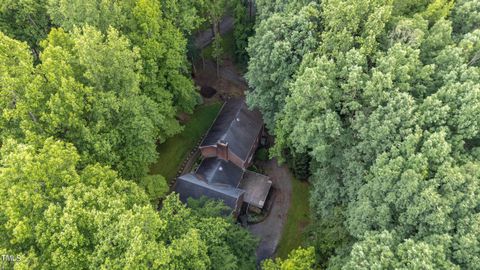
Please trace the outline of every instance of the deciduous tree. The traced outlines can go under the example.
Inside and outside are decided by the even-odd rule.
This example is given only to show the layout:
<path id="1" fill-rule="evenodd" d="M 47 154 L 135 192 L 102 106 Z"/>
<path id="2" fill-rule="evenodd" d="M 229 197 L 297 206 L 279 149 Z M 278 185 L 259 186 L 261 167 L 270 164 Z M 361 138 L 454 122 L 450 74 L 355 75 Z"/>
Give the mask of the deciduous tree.
<path id="1" fill-rule="evenodd" d="M 80 158 L 73 145 L 48 138 L 41 147 L 36 147 L 7 140 L 2 148 L 0 156 L 0 233 L 0 250 L 6 254 L 17 254 L 22 258 L 17 267 L 46 269 L 51 267 L 63 269 L 98 269 L 102 268 L 117 269 L 251 269 L 255 267 L 255 242 L 248 232 L 234 224 L 226 217 L 220 215 L 217 209 L 223 209 L 218 203 L 210 202 L 200 205 L 198 211 L 190 209 L 181 203 L 177 195 L 170 195 L 164 200 L 162 209 L 158 212 L 151 205 L 144 191 L 131 181 L 126 181 L 118 177 L 117 173 L 96 163 L 77 170 Z"/>
<path id="2" fill-rule="evenodd" d="M 50 18 L 47 12 L 47 0 L 22 0 L 18 1 L 14 0 L 5 0 L 0 3 L 0 31 L 12 38 L 27 42 L 38 55 L 39 42 L 45 38 L 48 34 L 51 26 Z"/>
<path id="3" fill-rule="evenodd" d="M 246 76 L 249 85 L 252 89 L 247 96 L 247 101 L 250 106 L 259 108 L 262 113 L 266 124 L 269 129 L 273 131 L 275 120 L 276 122 L 276 114 L 282 110 L 289 92 L 288 88 L 305 54 L 315 49 L 318 44 L 317 23 L 319 13 L 316 5 L 309 5 L 296 14 L 275 14 L 260 23 L 256 29 L 256 35 L 251 39 L 247 50 L 249 54 L 250 59 Z"/>
<path id="4" fill-rule="evenodd" d="M 308 248 L 299 248 L 291 252 L 286 260 L 276 259 L 274 260 L 268 259 L 262 263 L 262 269 L 267 270 L 308 270 L 313 269 L 313 265 L 315 261 L 314 248 L 310 247 Z"/>

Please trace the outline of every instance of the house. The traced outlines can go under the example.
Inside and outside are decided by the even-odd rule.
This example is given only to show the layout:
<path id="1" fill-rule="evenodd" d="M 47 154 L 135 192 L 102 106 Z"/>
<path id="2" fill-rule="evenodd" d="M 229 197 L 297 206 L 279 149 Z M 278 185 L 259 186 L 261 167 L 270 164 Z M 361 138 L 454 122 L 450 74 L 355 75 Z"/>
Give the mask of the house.
<path id="1" fill-rule="evenodd" d="M 254 154 L 259 144 L 263 131 L 263 123 L 259 112 L 250 110 L 242 99 L 230 99 L 223 106 L 201 144 L 199 148 L 204 158 L 195 172 L 178 177 L 174 189 L 179 194 L 182 201 L 186 202 L 188 198 L 199 198 L 203 196 L 222 201 L 231 208 L 234 216 L 238 216 L 243 205 L 259 209 L 263 208 L 272 184 L 268 176 L 246 170 L 251 165 Z"/>

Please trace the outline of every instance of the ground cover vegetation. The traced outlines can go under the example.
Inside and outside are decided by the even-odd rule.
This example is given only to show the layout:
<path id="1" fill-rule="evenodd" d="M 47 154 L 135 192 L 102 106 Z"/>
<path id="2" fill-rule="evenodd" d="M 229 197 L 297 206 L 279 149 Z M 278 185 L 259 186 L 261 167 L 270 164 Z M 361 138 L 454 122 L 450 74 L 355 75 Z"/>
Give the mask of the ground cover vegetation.
<path id="1" fill-rule="evenodd" d="M 261 110 L 268 128 L 275 135 L 276 143 L 271 155 L 295 164 L 295 157 L 301 157 L 300 168 L 308 168 L 312 187 L 310 205 L 312 221 L 306 243 L 316 248 L 316 265 L 331 269 L 477 269 L 480 264 L 480 211 L 480 27 L 480 3 L 472 0 L 441 0 L 407 1 L 386 0 L 258 1 L 255 34 L 249 41 L 248 52 L 250 58 L 246 77 L 251 88 L 247 96 L 248 104 Z"/>
<path id="2" fill-rule="evenodd" d="M 183 130 L 178 134 L 158 146 L 157 150 L 159 154 L 157 162 L 153 164 L 150 169 L 150 173 L 154 175 L 162 175 L 169 180 L 174 178 L 177 174 L 180 165 L 188 152 L 192 150 L 202 137 L 208 130 L 221 109 L 222 103 L 213 103 L 215 104 L 202 105 L 198 106 L 190 118 L 184 125 Z"/>
<path id="3" fill-rule="evenodd" d="M 195 110 L 199 96 L 190 77 L 190 64 L 187 60 L 187 39 L 208 17 L 213 1 L 131 0 L 122 1 L 104 0 L 39 0 L 6 1 L 0 2 L 0 199 L 0 254 L 15 254 L 21 260 L 4 266 L 19 269 L 254 269 L 256 240 L 246 231 L 221 214 L 225 212 L 224 205 L 214 202 L 193 202 L 187 208 L 174 193 L 166 197 L 157 210 L 158 198 L 169 190 L 162 174 L 148 175 L 150 166 L 166 153 L 157 153 L 157 146 L 184 131 L 192 134 L 191 140 L 197 140 L 212 121 L 220 105 Z M 177 114 L 206 112 L 192 119 L 197 122 L 183 127 L 177 119 Z M 187 140 L 184 147 L 194 147 Z"/>
<path id="4" fill-rule="evenodd" d="M 291 202 L 286 222 L 282 234 L 281 239 L 276 252 L 277 257 L 282 258 L 287 258 L 290 252 L 302 245 L 308 235 L 307 230 L 310 220 L 309 202 L 305 199 L 309 192 L 309 183 L 305 181 L 301 181 L 294 178 L 292 181 L 292 187 Z"/>

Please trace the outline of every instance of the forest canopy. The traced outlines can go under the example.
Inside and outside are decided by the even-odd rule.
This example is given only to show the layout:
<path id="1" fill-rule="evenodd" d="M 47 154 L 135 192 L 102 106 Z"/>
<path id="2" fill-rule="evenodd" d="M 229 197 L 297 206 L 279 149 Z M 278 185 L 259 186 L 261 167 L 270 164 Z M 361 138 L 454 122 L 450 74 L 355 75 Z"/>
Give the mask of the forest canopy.
<path id="1" fill-rule="evenodd" d="M 182 203 L 176 194 L 165 195 L 169 188 L 163 175 L 149 175 L 149 166 L 158 160 L 157 146 L 183 130 L 176 116 L 181 113 L 191 113 L 200 100 L 190 74 L 191 63 L 187 61 L 187 40 L 207 19 L 208 9 L 215 1 L 131 0 L 124 1 L 102 0 L 73 1 L 53 0 L 7 1 L 0 2 L 0 199 L 0 255 L 16 254 L 14 269 L 254 269 L 257 240 L 227 216 L 225 206 L 219 202 L 203 200 Z M 157 209 L 159 196 L 163 196 L 161 209 Z"/>
<path id="2" fill-rule="evenodd" d="M 313 219 L 308 243 L 314 246 L 317 253 L 317 265 L 331 269 L 476 269 L 480 264 L 479 239 L 480 195 L 480 2 L 471 0 L 393 1 L 367 0 L 327 0 L 323 1 L 259 1 L 255 35 L 250 40 L 248 49 L 250 60 L 246 77 L 251 88 L 246 99 L 251 106 L 260 109 L 271 132 L 275 134 L 276 144 L 271 154 L 282 159 L 300 157 L 309 161 L 307 168 L 313 188 L 310 199 Z"/>
<path id="3" fill-rule="evenodd" d="M 220 23 L 227 9 L 234 18 L 233 43 L 236 60 L 247 66 L 245 77 L 248 84 L 246 99 L 249 106 L 260 110 L 269 133 L 275 140 L 269 156 L 287 164 L 296 178 L 308 180 L 311 187 L 309 199 L 311 220 L 303 246 L 293 250 L 287 257 L 266 260 L 260 265 L 264 269 L 479 269 L 480 258 L 480 0 L 256 0 L 254 9 L 247 10 L 245 1 L 221 0 L 2 0 L 0 9 L 0 254 L 15 254 L 23 258 L 15 264 L 15 269 L 254 269 L 258 267 L 255 255 L 257 239 L 223 214 L 226 210 L 222 203 L 201 199 L 182 203 L 176 193 L 165 196 L 169 188 L 163 175 L 149 175 L 149 168 L 158 158 L 157 146 L 183 131 L 178 115 L 192 113 L 201 100 L 191 76 L 192 58 L 197 52 L 192 38 L 196 30 L 212 27 L 211 55 L 218 68 L 224 54 Z M 164 195 L 160 206 L 157 198 Z"/>

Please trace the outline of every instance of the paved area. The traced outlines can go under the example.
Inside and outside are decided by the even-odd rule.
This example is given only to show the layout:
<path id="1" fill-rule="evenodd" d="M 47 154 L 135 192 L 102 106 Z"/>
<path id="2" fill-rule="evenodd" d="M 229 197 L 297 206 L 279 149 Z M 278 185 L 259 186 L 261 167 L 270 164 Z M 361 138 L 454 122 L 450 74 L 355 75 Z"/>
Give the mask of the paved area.
<path id="1" fill-rule="evenodd" d="M 274 201 L 268 217 L 263 222 L 249 226 L 248 228 L 253 234 L 261 239 L 261 240 L 256 252 L 257 258 L 257 262 L 261 262 L 265 259 L 270 258 L 274 255 L 280 240 L 285 222 L 286 222 L 288 210 L 290 205 L 292 188 L 291 181 L 292 181 L 290 173 L 285 165 L 279 166 L 276 160 L 274 159 L 266 162 L 265 167 L 266 173 L 271 179 L 276 193 L 274 197 Z"/>

